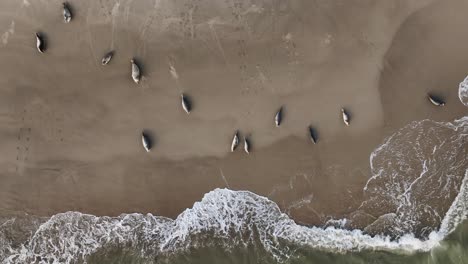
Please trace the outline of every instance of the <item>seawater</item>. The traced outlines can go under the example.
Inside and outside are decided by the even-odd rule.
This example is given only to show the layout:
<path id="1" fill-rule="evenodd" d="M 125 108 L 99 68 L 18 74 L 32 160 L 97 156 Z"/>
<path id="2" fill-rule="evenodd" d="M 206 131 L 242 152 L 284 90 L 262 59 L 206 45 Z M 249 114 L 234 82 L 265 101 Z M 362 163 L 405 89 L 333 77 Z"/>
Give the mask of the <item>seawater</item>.
<path id="1" fill-rule="evenodd" d="M 410 254 L 401 254 L 382 251 L 373 251 L 349 252 L 344 254 L 330 253 L 314 250 L 303 249 L 296 252 L 296 256 L 285 262 L 292 264 L 361 264 L 376 263 L 383 264 L 387 263 L 402 264 L 464 264 L 468 263 L 468 221 L 465 221 L 451 234 L 441 242 L 439 246 L 428 252 L 422 252 Z M 268 263 L 270 264 L 279 263 L 271 258 L 268 254 L 252 247 L 248 248 L 239 248 L 227 251 L 221 247 L 209 247 L 201 249 L 194 249 L 187 253 L 183 253 L 168 257 L 155 258 L 151 260 L 138 258 L 135 254 L 130 252 L 114 251 L 107 255 L 95 254 L 90 258 L 88 263 L 95 264 L 127 263 L 132 264 L 161 263 L 188 264 L 186 263 L 199 264 L 213 263 L 226 264 L 253 263 Z"/>

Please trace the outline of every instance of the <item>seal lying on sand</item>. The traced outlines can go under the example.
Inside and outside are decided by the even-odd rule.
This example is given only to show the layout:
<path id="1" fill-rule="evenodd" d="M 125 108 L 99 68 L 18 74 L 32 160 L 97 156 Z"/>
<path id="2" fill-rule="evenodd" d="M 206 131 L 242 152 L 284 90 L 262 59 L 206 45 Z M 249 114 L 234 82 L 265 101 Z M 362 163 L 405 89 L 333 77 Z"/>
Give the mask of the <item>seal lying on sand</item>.
<path id="1" fill-rule="evenodd" d="M 111 51 L 107 53 L 106 53 L 102 59 L 101 61 L 102 65 L 107 65 L 109 63 L 113 56 L 114 52 L 115 51 Z"/>
<path id="2" fill-rule="evenodd" d="M 315 131 L 315 129 L 311 126 L 308 127 L 309 133 L 309 137 L 311 141 L 315 144 L 317 143 L 317 137 Z"/>
<path id="3" fill-rule="evenodd" d="M 37 33 L 35 34 L 36 38 L 36 42 L 37 50 L 41 53 L 43 53 L 45 50 L 45 43 L 41 35 L 39 34 L 41 33 Z"/>
<path id="4" fill-rule="evenodd" d="M 142 142 L 143 146 L 147 152 L 150 152 L 152 146 L 151 145 L 151 141 L 148 135 L 143 132 L 142 135 Z"/>
<path id="5" fill-rule="evenodd" d="M 141 76 L 140 68 L 139 67 L 134 60 L 135 59 L 131 59 L 132 69 L 132 73 L 131 71 L 132 78 L 134 81 L 134 82 L 138 84 L 140 82 Z"/>
<path id="6" fill-rule="evenodd" d="M 239 144 L 239 140 L 238 131 L 236 131 L 232 140 L 231 148 L 231 152 L 232 152 L 236 149 Z"/>
<path id="7" fill-rule="evenodd" d="M 244 139 L 244 150 L 248 155 L 250 152 L 250 141 L 247 137 L 247 135 Z"/>
<path id="8" fill-rule="evenodd" d="M 183 94 L 181 96 L 181 100 L 182 106 L 184 110 L 187 114 L 190 114 L 191 109 L 191 105 L 190 102 L 187 97 Z"/>
<path id="9" fill-rule="evenodd" d="M 63 15 L 64 21 L 65 23 L 69 23 L 71 21 L 72 17 L 72 15 L 67 3 L 63 3 Z"/>
<path id="10" fill-rule="evenodd" d="M 427 96 L 429 100 L 433 105 L 438 106 L 444 106 L 445 104 L 445 102 L 441 100 L 442 99 L 436 97 L 429 94 Z"/>
<path id="11" fill-rule="evenodd" d="M 279 127 L 281 125 L 282 119 L 282 113 L 283 107 L 281 107 L 278 111 L 275 116 L 275 121 L 276 127 Z"/>
<path id="12" fill-rule="evenodd" d="M 344 108 L 341 108 L 342 115 L 343 121 L 348 127 L 350 124 L 350 120 L 349 115 Z"/>

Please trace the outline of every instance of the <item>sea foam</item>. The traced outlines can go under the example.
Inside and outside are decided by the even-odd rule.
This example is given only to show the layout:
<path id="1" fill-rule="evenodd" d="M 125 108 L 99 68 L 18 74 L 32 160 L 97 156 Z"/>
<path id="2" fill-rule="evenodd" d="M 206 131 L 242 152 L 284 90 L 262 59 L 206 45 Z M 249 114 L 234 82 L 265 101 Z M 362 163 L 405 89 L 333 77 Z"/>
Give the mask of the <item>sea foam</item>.
<path id="1" fill-rule="evenodd" d="M 466 106 L 468 106 L 468 76 L 459 84 L 459 88 L 458 93 L 460 101 Z"/>

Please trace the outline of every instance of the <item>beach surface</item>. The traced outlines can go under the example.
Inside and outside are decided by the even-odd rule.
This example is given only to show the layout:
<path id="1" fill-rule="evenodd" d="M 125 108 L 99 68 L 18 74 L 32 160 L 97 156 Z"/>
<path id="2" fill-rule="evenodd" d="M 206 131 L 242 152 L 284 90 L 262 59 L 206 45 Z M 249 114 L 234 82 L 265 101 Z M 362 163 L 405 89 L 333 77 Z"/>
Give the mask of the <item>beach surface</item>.
<path id="1" fill-rule="evenodd" d="M 458 85 L 468 74 L 468 28 L 466 24 L 467 1 L 318 1 L 303 0 L 227 1 L 198 0 L 188 1 L 70 1 L 74 18 L 68 25 L 62 21 L 60 1 L 3 0 L 0 4 L 0 153 L 0 212 L 22 212 L 43 216 L 69 211 L 111 216 L 135 212 L 175 217 L 216 187 L 250 191 L 269 198 L 300 224 L 323 225 L 330 219 L 351 218 L 364 200 L 363 188 L 371 176 L 369 155 L 387 137 L 411 121 L 427 119 L 448 122 L 466 115 L 468 109 L 457 99 Z M 244 152 L 242 143 L 232 154 L 230 148 L 232 137 L 237 130 L 252 142 L 250 155 Z M 132 57 L 140 64 L 143 76 L 139 85 L 133 82 L 130 75 Z M 365 227 L 380 214 L 367 211 L 367 216 L 354 217 L 353 227 Z M 48 49 L 42 54 L 36 51 L 35 32 L 41 32 L 45 37 Z M 141 134 L 145 130 L 155 142 L 149 154 L 142 147 Z M 447 106 L 437 108 L 428 101 L 427 92 L 443 97 Z M 180 98 L 182 92 L 194 103 L 189 116 L 183 111 Z M 281 106 L 285 110 L 281 127 L 275 127 L 274 115 Z M 308 126 L 316 128 L 319 142 L 313 145 L 308 136 Z M 342 106 L 351 114 L 351 126 L 345 126 L 341 118 Z M 101 65 L 101 58 L 112 49 L 116 53 L 108 65 Z M 461 152 L 466 154 L 466 140 Z"/>

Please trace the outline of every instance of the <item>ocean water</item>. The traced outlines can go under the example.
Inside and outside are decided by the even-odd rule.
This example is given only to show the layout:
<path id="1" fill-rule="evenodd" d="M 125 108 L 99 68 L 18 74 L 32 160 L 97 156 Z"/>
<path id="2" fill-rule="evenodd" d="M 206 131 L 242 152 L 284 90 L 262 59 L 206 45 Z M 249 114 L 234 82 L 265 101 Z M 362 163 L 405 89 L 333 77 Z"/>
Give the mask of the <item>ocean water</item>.
<path id="1" fill-rule="evenodd" d="M 0 262 L 5 263 L 468 263 L 468 153 L 468 116 L 449 122 L 437 122 L 430 120 L 413 121 L 389 137 L 370 154 L 371 177 L 363 188 L 365 199 L 359 209 L 347 219 L 339 219 L 327 226 L 299 226 L 271 200 L 248 191 L 235 191 L 227 189 L 216 189 L 208 193 L 198 202 L 174 219 L 146 214 L 123 214 L 117 217 L 100 217 L 74 212 L 59 213 L 49 218 L 43 218 L 12 212 L 0 218 Z M 359 216 L 372 213 L 376 218 L 362 229 L 354 229 L 350 226 Z M 466 78 L 459 86 L 460 101 L 466 105 Z"/>

